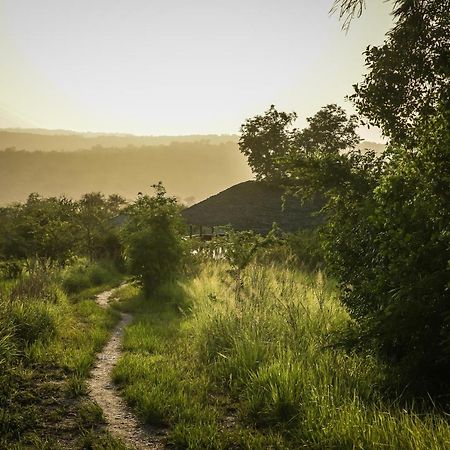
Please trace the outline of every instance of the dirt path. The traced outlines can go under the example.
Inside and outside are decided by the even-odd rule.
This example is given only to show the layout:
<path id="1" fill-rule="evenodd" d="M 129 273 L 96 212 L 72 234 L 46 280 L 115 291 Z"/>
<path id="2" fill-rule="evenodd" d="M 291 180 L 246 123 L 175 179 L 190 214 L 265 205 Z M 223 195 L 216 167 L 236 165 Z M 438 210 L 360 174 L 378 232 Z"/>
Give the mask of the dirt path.
<path id="1" fill-rule="evenodd" d="M 136 418 L 116 390 L 111 377 L 113 368 L 120 356 L 123 333 L 124 328 L 131 322 L 132 318 L 129 314 L 122 313 L 121 319 L 112 334 L 111 338 L 98 357 L 94 368 L 88 381 L 88 385 L 92 399 L 102 408 L 107 422 L 109 431 L 116 437 L 122 440 L 124 444 L 136 449 L 163 449 L 166 433 L 162 430 L 143 426 Z M 99 305 L 106 308 L 114 295 L 115 289 L 100 294 L 95 298 Z"/>

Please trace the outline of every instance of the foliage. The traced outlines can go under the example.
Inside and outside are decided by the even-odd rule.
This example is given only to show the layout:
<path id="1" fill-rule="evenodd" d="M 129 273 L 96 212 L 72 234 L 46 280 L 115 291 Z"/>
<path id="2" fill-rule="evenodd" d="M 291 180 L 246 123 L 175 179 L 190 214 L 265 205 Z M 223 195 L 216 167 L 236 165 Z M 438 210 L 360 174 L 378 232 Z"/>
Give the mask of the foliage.
<path id="1" fill-rule="evenodd" d="M 308 126 L 303 131 L 291 127 L 297 117 L 296 113 L 290 113 L 278 112 L 273 105 L 262 115 L 247 120 L 241 127 L 241 136 L 239 142 L 240 151 L 248 158 L 249 164 L 258 180 L 264 180 L 277 184 L 292 184 L 292 165 L 301 166 L 309 161 L 313 155 L 316 160 L 340 160 L 339 151 L 354 147 L 360 140 L 356 133 L 357 121 L 356 116 L 347 117 L 343 109 L 335 104 L 324 106 L 315 116 L 307 118 Z"/>
<path id="2" fill-rule="evenodd" d="M 75 394 L 75 385 L 80 389 L 84 384 L 94 360 L 96 352 L 103 346 L 117 318 L 116 312 L 103 310 L 84 294 L 69 300 L 61 287 L 61 275 L 58 267 L 47 262 L 37 261 L 28 264 L 18 279 L 0 283 L 0 448 L 56 448 L 56 439 L 70 439 L 70 429 L 62 425 L 68 414 L 73 419 L 78 413 L 72 410 L 79 397 L 68 400 L 67 393 Z"/>
<path id="3" fill-rule="evenodd" d="M 409 151 L 400 147 L 392 147 L 389 153 L 390 160 L 373 194 L 369 206 L 360 206 L 358 211 L 352 203 L 345 203 L 329 227 L 328 255 L 334 273 L 347 284 L 343 299 L 354 317 L 360 321 L 362 337 L 378 347 L 382 355 L 399 364 L 406 382 L 417 387 L 426 380 L 426 389 L 443 389 L 438 383 L 446 383 L 446 374 L 450 367 L 450 356 L 448 344 L 448 319 L 450 312 L 448 304 L 450 245 L 449 213 L 450 171 L 450 133 L 435 130 L 448 126 L 441 121 L 439 126 L 437 121 L 418 138 L 419 150 Z"/>
<path id="4" fill-rule="evenodd" d="M 252 170 L 256 175 L 257 180 L 277 181 L 283 177 L 279 163 L 279 159 L 290 151 L 291 143 L 295 134 L 295 130 L 286 130 L 297 118 L 296 113 L 290 113 L 278 112 L 272 104 L 268 111 L 262 116 L 257 116 L 246 121 L 241 127 L 241 137 L 239 141 L 239 146 L 242 153 L 248 158 L 248 162 Z"/>
<path id="5" fill-rule="evenodd" d="M 392 145 L 387 153 L 381 156 L 353 151 L 323 155 L 323 151 L 311 152 L 301 159 L 286 159 L 291 174 L 284 188 L 304 199 L 320 192 L 328 200 L 325 208 L 327 220 L 324 230 L 324 247 L 329 269 L 341 283 L 344 303 L 356 321 L 359 335 L 359 345 L 374 348 L 398 369 L 403 383 L 415 388 L 443 389 L 439 383 L 445 384 L 450 361 L 447 332 L 449 311 L 445 300 L 448 296 L 448 265 L 450 246 L 448 225 L 450 221 L 448 210 L 450 186 L 449 181 L 450 137 L 447 114 L 443 112 L 432 120 L 428 117 L 415 131 L 414 138 L 418 145 L 415 149 Z"/>
<path id="6" fill-rule="evenodd" d="M 120 261 L 121 247 L 119 236 L 117 230 L 111 223 L 111 219 L 118 215 L 126 203 L 122 197 L 114 194 L 106 198 L 100 192 L 84 194 L 78 203 L 78 213 L 76 217 L 79 226 L 80 238 L 83 254 L 87 255 L 91 260 L 95 259 L 108 257 Z"/>
<path id="7" fill-rule="evenodd" d="M 116 195 L 110 195 L 107 199 L 100 193 L 85 194 L 80 201 L 76 202 L 63 196 L 46 198 L 32 193 L 24 204 L 17 203 L 7 207 L 0 208 L 0 257 L 9 260 L 32 258 L 49 258 L 61 264 L 66 264 L 74 255 L 87 256 L 94 259 L 109 257 L 120 263 L 121 248 L 117 230 L 110 221 L 123 208 L 125 200 Z"/>
<path id="8" fill-rule="evenodd" d="M 229 272 L 234 280 L 235 286 L 235 292 L 236 300 L 239 301 L 241 290 L 243 286 L 242 274 L 245 269 L 255 258 L 258 252 L 276 242 L 276 235 L 278 230 L 276 224 L 273 224 L 272 229 L 265 237 L 251 231 L 244 231 L 238 232 L 231 230 L 227 233 L 225 237 L 219 240 L 217 244 L 222 248 L 224 259 L 230 264 L 230 268 Z"/>
<path id="9" fill-rule="evenodd" d="M 0 209 L 0 255 L 6 258 L 18 258 L 37 257 L 51 258 L 58 261 L 64 261 L 71 256 L 77 244 L 77 229 L 73 219 L 76 209 L 75 203 L 65 197 L 45 199 L 36 194 L 30 194 L 26 203 L 14 205 Z"/>
<path id="10" fill-rule="evenodd" d="M 395 1 L 396 24 L 388 34 L 383 46 L 367 48 L 366 63 L 369 70 L 362 83 L 356 86 L 352 97 L 360 113 L 367 117 L 370 123 L 379 125 L 392 144 L 384 156 L 378 176 L 365 199 L 333 198 L 335 213 L 328 230 L 328 254 L 331 266 L 345 288 L 343 300 L 358 322 L 359 344 L 372 345 L 399 370 L 403 384 L 422 389 L 443 391 L 448 383 L 446 375 L 450 366 L 448 331 L 449 309 L 447 305 L 450 251 L 449 230 L 450 151 L 449 54 L 450 18 L 448 1 L 425 0 L 419 2 Z"/>
<path id="11" fill-rule="evenodd" d="M 184 229 L 176 199 L 172 197 L 167 197 L 164 187 L 161 183 L 153 186 L 156 194 L 152 197 L 145 195 L 140 195 L 134 203 L 127 208 L 128 219 L 123 231 L 123 237 L 126 259 L 131 274 L 135 276 L 146 292 L 148 294 L 165 282 L 173 278 L 181 267 L 184 251 L 182 236 Z"/>
<path id="12" fill-rule="evenodd" d="M 61 284 L 63 288 L 67 293 L 72 294 L 78 293 L 93 286 L 104 285 L 112 282 L 119 277 L 117 270 L 112 261 L 108 260 L 103 260 L 94 262 L 90 262 L 86 259 L 77 259 L 72 262 L 70 266 L 66 267 L 61 274 Z"/>
<path id="13" fill-rule="evenodd" d="M 417 126 L 429 117 L 432 121 L 442 106 L 448 110 L 450 106 L 450 28 L 450 0 L 434 0 L 406 1 L 397 1 L 394 14 L 397 20 L 382 46 L 367 47 L 365 54 L 368 71 L 362 82 L 354 86 L 355 94 L 351 96 L 361 114 L 368 118 L 369 122 L 379 126 L 383 132 L 398 144 L 402 143 L 411 146 L 417 145 L 415 131 Z"/>
<path id="14" fill-rule="evenodd" d="M 325 257 L 318 229 L 304 229 L 296 232 L 287 234 L 284 236 L 287 246 L 295 256 L 298 262 L 305 268 L 313 271 L 319 269 L 323 269 L 325 261 L 324 262 Z"/>
<path id="15" fill-rule="evenodd" d="M 278 129 L 279 142 L 271 144 L 281 150 L 273 161 L 285 178 L 278 177 L 278 182 L 303 200 L 321 193 L 327 200 L 325 208 L 327 220 L 324 245 L 329 269 L 341 284 L 343 301 L 354 320 L 358 347 L 375 349 L 390 365 L 405 387 L 445 391 L 450 363 L 448 331 L 449 308 L 447 304 L 450 254 L 449 227 L 450 160 L 449 47 L 450 26 L 447 1 L 424 0 L 419 2 L 396 1 L 396 24 L 382 47 L 367 49 L 366 60 L 369 71 L 353 98 L 360 113 L 379 126 L 391 140 L 390 147 L 383 156 L 368 152 L 342 151 L 335 142 L 330 149 L 319 135 L 309 149 L 302 140 L 298 145 L 285 145 L 294 141 L 290 122 L 284 122 L 285 129 Z M 261 127 L 252 129 L 251 142 L 258 156 L 274 116 L 272 112 Z M 318 121 L 332 133 L 337 128 L 317 115 Z M 358 2 L 342 1 L 343 8 L 350 8 Z M 247 142 L 248 129 L 244 125 L 242 142 Z M 298 135 L 308 136 L 311 126 Z M 248 155 L 253 149 L 242 148 Z"/>

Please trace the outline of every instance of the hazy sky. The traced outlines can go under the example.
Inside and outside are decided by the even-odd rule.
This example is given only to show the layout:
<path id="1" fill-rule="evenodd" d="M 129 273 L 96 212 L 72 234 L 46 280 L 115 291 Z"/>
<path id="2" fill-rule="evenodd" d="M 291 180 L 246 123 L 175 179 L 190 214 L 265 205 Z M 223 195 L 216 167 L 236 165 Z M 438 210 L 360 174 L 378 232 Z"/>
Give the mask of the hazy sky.
<path id="1" fill-rule="evenodd" d="M 236 133 L 244 119 L 263 112 L 273 103 L 281 110 L 296 111 L 300 116 L 299 125 L 323 105 L 334 102 L 352 108 L 343 98 L 352 91 L 352 85 L 360 80 L 364 71 L 363 50 L 370 44 L 380 44 L 391 25 L 391 5 L 378 0 L 370 0 L 363 18 L 355 21 L 347 34 L 341 31 L 338 17 L 328 15 L 332 0 L 75 0 L 0 0 L 0 127 L 33 127 L 70 129 L 80 131 L 124 132 L 138 134 Z M 363 137 L 377 139 L 376 133 L 364 132 Z"/>

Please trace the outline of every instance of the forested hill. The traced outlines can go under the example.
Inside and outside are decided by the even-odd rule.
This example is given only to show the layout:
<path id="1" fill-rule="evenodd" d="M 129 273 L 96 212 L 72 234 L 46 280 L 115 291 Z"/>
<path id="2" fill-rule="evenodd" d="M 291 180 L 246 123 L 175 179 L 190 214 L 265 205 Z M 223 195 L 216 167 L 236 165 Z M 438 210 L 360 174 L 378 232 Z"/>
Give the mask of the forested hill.
<path id="1" fill-rule="evenodd" d="M 150 192 L 152 184 L 162 180 L 169 194 L 177 196 L 186 204 L 192 204 L 212 195 L 234 184 L 251 179 L 252 175 L 245 158 L 239 151 L 237 144 L 232 142 L 217 144 L 202 142 L 185 142 L 166 145 L 137 147 L 130 147 L 123 149 L 94 149 L 70 152 L 33 152 L 12 150 L 0 151 L 0 206 L 16 201 L 24 201 L 32 191 L 45 196 L 58 196 L 62 194 L 75 198 L 87 192 L 100 191 L 106 194 L 117 193 L 128 199 L 134 199 L 138 192 Z"/>
<path id="2" fill-rule="evenodd" d="M 161 145 L 169 145 L 173 143 L 187 143 L 206 142 L 212 144 L 221 144 L 230 142 L 237 143 L 240 137 L 236 134 L 208 135 L 150 136 L 140 136 L 128 134 L 80 133 L 64 130 L 29 129 L 11 128 L 9 129 L 0 129 L 0 150 L 11 149 L 33 151 L 71 151 L 104 148 L 122 148 Z M 383 144 L 364 141 L 360 144 L 360 148 L 366 148 L 381 152 L 384 148 Z"/>
<path id="3" fill-rule="evenodd" d="M 0 206 L 16 201 L 24 201 L 32 191 L 45 196 L 65 195 L 76 198 L 87 192 L 99 191 L 106 194 L 117 193 L 128 199 L 134 199 L 138 192 L 149 192 L 151 185 L 159 181 L 163 182 L 169 194 L 177 196 L 184 204 L 191 205 L 236 184 L 253 178 L 245 157 L 239 152 L 237 135 L 146 136 L 142 136 L 89 133 L 78 133 L 62 130 L 9 129 L 0 131 Z M 381 152 L 383 145 L 364 142 L 360 145 Z"/>
<path id="4" fill-rule="evenodd" d="M 238 135 L 197 135 L 163 136 L 138 136 L 127 134 L 80 133 L 71 131 L 61 130 L 29 129 L 0 129 L 0 150 L 11 148 L 32 151 L 38 150 L 43 151 L 73 151 L 83 149 L 88 149 L 101 147 L 106 148 L 123 148 L 131 146 L 168 145 L 175 142 L 195 142 L 204 141 L 213 144 L 218 144 L 238 141 Z"/>

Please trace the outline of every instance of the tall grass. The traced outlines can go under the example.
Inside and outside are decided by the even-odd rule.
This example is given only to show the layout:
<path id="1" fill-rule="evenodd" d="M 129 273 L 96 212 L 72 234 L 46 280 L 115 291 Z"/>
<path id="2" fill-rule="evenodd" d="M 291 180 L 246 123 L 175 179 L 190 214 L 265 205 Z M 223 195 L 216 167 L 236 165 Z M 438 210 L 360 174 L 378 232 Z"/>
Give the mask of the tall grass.
<path id="1" fill-rule="evenodd" d="M 172 428 L 172 442 L 183 448 L 228 448 L 233 445 L 239 448 L 312 448 L 357 449 L 380 448 L 417 449 L 441 449 L 450 447 L 450 427 L 445 416 L 436 411 L 423 412 L 387 399 L 383 392 L 383 368 L 373 355 L 367 354 L 354 354 L 333 345 L 336 334 L 351 320 L 338 302 L 338 293 L 333 283 L 320 273 L 312 275 L 278 266 L 251 266 L 245 272 L 240 300 L 236 301 L 234 285 L 228 276 L 226 264 L 218 262 L 205 264 L 199 275 L 178 285 L 170 286 L 162 297 L 149 300 L 135 298 L 131 304 L 137 315 L 137 321 L 128 328 L 125 338 L 126 353 L 115 370 L 115 379 L 123 388 L 124 395 L 146 420 L 155 423 L 169 423 Z"/>

